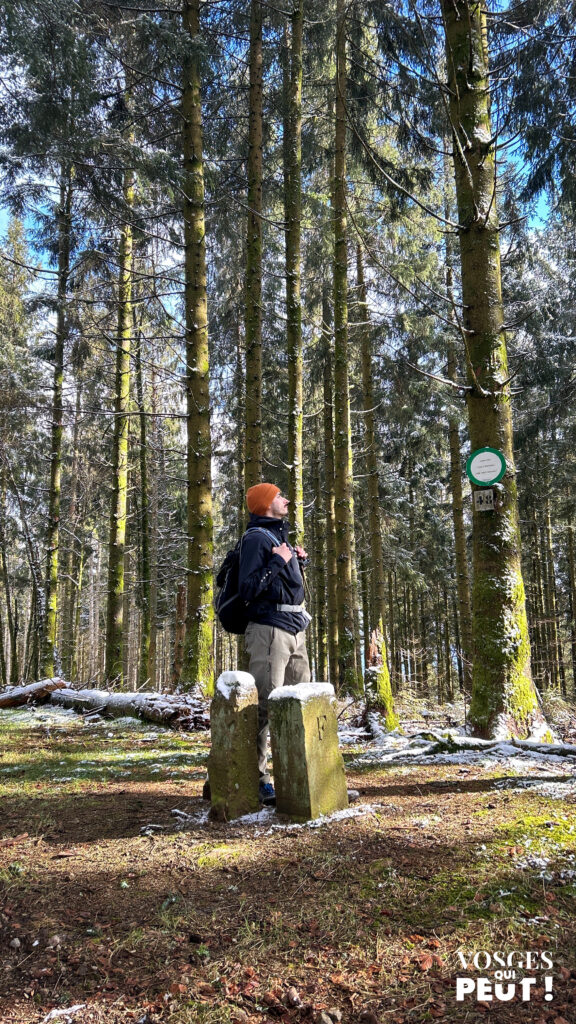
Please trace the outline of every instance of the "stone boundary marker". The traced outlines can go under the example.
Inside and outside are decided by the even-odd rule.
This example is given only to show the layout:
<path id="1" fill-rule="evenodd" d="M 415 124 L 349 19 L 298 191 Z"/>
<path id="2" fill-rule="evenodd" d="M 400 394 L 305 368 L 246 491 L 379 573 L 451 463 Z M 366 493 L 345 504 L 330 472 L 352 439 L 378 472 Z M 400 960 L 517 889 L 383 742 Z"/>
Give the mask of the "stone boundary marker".
<path id="1" fill-rule="evenodd" d="M 259 810 L 258 784 L 259 780 L 257 757 L 258 711 L 258 695 L 253 676 L 249 673 L 238 671 L 227 671 L 218 678 L 211 706 L 211 749 L 208 759 L 208 772 L 211 790 L 211 806 L 210 817 L 216 820 L 227 821 Z"/>
<path id="2" fill-rule="evenodd" d="M 325 683 L 303 683 L 298 685 L 280 687 L 272 691 L 268 699 L 268 705 L 276 797 L 277 813 L 289 815 L 294 821 L 306 821 L 349 807 L 343 760 L 339 749 L 333 685 Z"/>

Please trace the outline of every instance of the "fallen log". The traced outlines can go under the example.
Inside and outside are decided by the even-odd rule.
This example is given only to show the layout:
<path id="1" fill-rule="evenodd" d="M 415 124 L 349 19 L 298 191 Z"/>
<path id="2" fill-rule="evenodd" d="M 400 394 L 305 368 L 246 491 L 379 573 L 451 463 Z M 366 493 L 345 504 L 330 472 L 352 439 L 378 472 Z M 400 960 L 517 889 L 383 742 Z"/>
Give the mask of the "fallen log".
<path id="1" fill-rule="evenodd" d="M 19 687 L 14 687 L 0 694 L 0 709 L 16 707 L 29 703 L 40 703 L 48 699 L 53 692 L 66 687 L 66 682 L 58 678 L 49 678 Z"/>
<path id="2" fill-rule="evenodd" d="M 209 711 L 209 702 L 201 697 L 188 694 L 165 694 L 153 692 L 113 692 L 91 689 L 75 690 L 68 687 L 52 693 L 51 703 L 71 709 L 84 714 L 88 712 L 98 713 L 104 717 L 136 717 L 169 727 L 189 731 L 210 729 Z"/>

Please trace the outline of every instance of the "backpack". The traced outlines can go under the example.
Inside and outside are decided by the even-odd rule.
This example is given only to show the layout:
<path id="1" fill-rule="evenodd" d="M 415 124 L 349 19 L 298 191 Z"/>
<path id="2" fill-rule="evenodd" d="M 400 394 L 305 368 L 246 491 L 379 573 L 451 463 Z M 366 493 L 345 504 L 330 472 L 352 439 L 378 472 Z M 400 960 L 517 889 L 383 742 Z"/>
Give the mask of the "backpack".
<path id="1" fill-rule="evenodd" d="M 223 628 L 228 632 L 239 635 L 244 635 L 249 621 L 248 610 L 250 602 L 243 601 L 239 593 L 239 572 L 241 549 L 245 534 L 233 549 L 228 552 L 216 576 L 216 583 L 220 590 L 215 599 L 214 603 L 217 616 Z M 265 534 L 273 542 L 273 546 L 277 546 L 279 542 L 277 537 L 271 532 L 262 527 L 251 527 L 245 533 L 251 533 L 257 530 Z"/>

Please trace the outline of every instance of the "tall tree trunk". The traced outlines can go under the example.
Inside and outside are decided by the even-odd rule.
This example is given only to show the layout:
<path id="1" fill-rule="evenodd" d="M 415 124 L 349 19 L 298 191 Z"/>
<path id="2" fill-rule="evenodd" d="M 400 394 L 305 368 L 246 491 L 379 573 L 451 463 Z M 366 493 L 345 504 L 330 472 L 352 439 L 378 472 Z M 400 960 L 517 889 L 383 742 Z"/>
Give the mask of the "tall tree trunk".
<path id="1" fill-rule="evenodd" d="M 535 508 L 532 507 L 530 524 L 533 548 L 532 567 L 534 612 L 533 619 L 533 631 L 536 642 L 533 659 L 533 672 L 542 690 L 547 686 L 549 671 L 547 649 L 546 618 L 542 568 L 541 550 L 539 536 L 539 527 Z"/>
<path id="2" fill-rule="evenodd" d="M 6 605 L 6 611 L 10 649 L 10 658 L 8 676 L 10 683 L 15 684 L 19 681 L 19 669 L 17 643 L 17 637 L 14 618 L 12 591 L 9 571 L 6 532 L 6 486 L 4 470 L 2 468 L 2 477 L 0 481 L 0 547 L 3 582 Z"/>
<path id="3" fill-rule="evenodd" d="M 262 182 L 263 160 L 263 82 L 262 59 L 262 0 L 251 0 L 250 13 L 249 91 L 248 208 L 247 242 L 246 251 L 245 350 L 246 393 L 245 391 L 245 485 L 248 488 L 261 481 L 263 455 L 262 432 Z"/>
<path id="4" fill-rule="evenodd" d="M 58 215 L 58 276 L 53 391 L 48 526 L 46 539 L 47 549 L 44 629 L 42 647 L 42 673 L 50 678 L 59 670 L 57 642 L 59 554 L 62 457 L 63 439 L 63 406 L 64 354 L 67 329 L 67 313 L 66 308 L 68 281 L 70 268 L 72 195 L 73 197 L 72 169 L 68 166 L 61 169 Z"/>
<path id="5" fill-rule="evenodd" d="M 140 463 L 140 495 L 141 501 L 140 524 L 141 558 L 140 577 L 141 599 L 140 643 L 139 661 L 137 673 L 138 683 L 140 687 L 150 679 L 151 609 L 150 495 L 149 495 L 147 429 L 142 368 L 142 334 L 134 317 L 136 398 L 139 413 L 140 443 L 139 459 Z"/>
<path id="6" fill-rule="evenodd" d="M 185 1 L 183 8 L 184 25 L 192 45 L 185 62 L 182 100 L 184 171 L 184 205 L 186 344 L 187 371 L 186 376 L 187 398 L 188 560 L 187 616 L 184 661 L 182 680 L 188 686 L 199 683 L 208 695 L 213 690 L 213 643 L 214 621 L 213 596 L 213 530 L 211 480 L 211 449 L 206 268 L 200 58 L 198 44 L 200 40 L 199 12 L 200 0 Z"/>
<path id="7" fill-rule="evenodd" d="M 338 580 L 338 643 L 339 685 L 344 692 L 362 692 L 360 667 L 357 663 L 357 638 L 355 630 L 356 596 L 353 583 L 353 506 L 352 459 L 348 367 L 348 303 L 347 250 L 346 171 L 346 93 L 347 73 L 346 69 L 345 0 L 337 0 L 336 77 L 336 102 L 334 180 L 332 200 L 334 227 L 334 389 L 337 399 L 334 412 L 335 442 L 335 507 Z"/>
<path id="8" fill-rule="evenodd" d="M 333 386 L 328 297 L 324 293 L 323 299 L 323 402 L 324 464 L 324 510 L 326 522 L 327 607 L 328 613 L 327 631 L 328 639 L 329 678 L 337 690 L 339 686 L 338 643 L 338 603 L 337 592 L 338 588 L 337 569 L 334 473 L 334 411 Z"/>
<path id="9" fill-rule="evenodd" d="M 467 693 L 471 693 L 472 684 L 473 641 L 471 596 L 464 516 L 460 441 L 458 419 L 455 413 L 451 412 L 448 419 L 450 462 L 450 480 L 458 604 L 458 618 L 457 629 L 459 636 L 458 665 L 463 674 L 463 682 Z M 453 236 L 447 231 L 445 245 L 445 272 L 447 296 L 452 304 L 452 312 L 450 318 L 456 327 L 453 273 L 454 255 Z M 447 342 L 447 378 L 456 383 L 458 379 L 458 364 L 455 344 L 451 335 Z M 449 162 L 447 153 L 444 158 L 445 199 L 444 206 L 446 218 L 450 217 L 449 186 Z"/>
<path id="10" fill-rule="evenodd" d="M 186 630 L 186 583 L 180 583 L 177 588 L 176 597 L 175 616 L 174 639 L 174 656 L 171 680 L 171 689 L 174 690 L 179 686 L 181 677 L 184 660 L 184 650 Z"/>
<path id="11" fill-rule="evenodd" d="M 497 507 L 491 512 L 474 511 L 474 568 L 473 605 L 474 665 L 470 721 L 476 733 L 485 736 L 500 734 L 525 737 L 544 724 L 530 670 L 530 648 L 521 565 L 521 547 L 513 450 L 511 400 L 502 302 L 498 219 L 496 205 L 495 157 L 490 117 L 489 66 L 485 10 L 477 0 L 442 0 L 446 45 L 449 102 L 459 227 L 463 311 L 462 324 L 470 389 L 467 397 L 471 450 L 490 446 L 503 451 L 508 472 L 496 489 Z"/>
<path id="12" fill-rule="evenodd" d="M 445 690 L 446 696 L 449 701 L 453 700 L 454 695 L 453 690 L 453 680 L 451 654 L 450 631 L 450 619 L 448 603 L 448 593 L 445 587 L 443 589 L 443 620 L 444 642 L 444 648 L 446 671 L 446 683 Z"/>
<path id="13" fill-rule="evenodd" d="M 148 652 L 148 676 L 151 690 L 157 687 L 157 649 L 158 627 L 158 490 L 159 473 L 163 470 L 163 448 L 161 463 L 158 468 L 148 460 L 148 464 L 151 470 L 148 481 L 150 516 L 149 526 L 150 532 L 150 546 L 149 550 L 150 564 L 150 638 Z M 151 390 L 152 412 L 151 426 L 153 451 L 161 447 L 161 432 L 159 431 L 157 413 L 158 412 L 156 378 L 154 367 L 151 374 Z"/>
<path id="14" fill-rule="evenodd" d="M 290 466 L 289 493 L 296 543 L 304 544 L 302 428 L 303 430 L 303 372 L 302 317 L 300 290 L 301 201 L 302 50 L 303 18 L 304 0 L 294 0 L 291 19 L 291 44 L 285 60 L 285 74 L 287 78 L 287 102 L 284 120 L 284 199 L 285 221 L 287 334 L 289 411 L 288 460 Z"/>
<path id="15" fill-rule="evenodd" d="M 128 215 L 121 231 L 118 261 L 119 265 L 118 298 L 118 322 L 116 344 L 115 409 L 112 459 L 113 485 L 110 516 L 105 673 L 107 683 L 122 687 L 124 676 L 124 584 L 128 486 L 130 378 L 130 356 L 132 329 L 132 268 L 133 234 L 130 220 Z M 134 203 L 134 172 L 129 168 L 124 170 L 123 197 L 126 211 L 131 211 Z"/>
<path id="16" fill-rule="evenodd" d="M 391 684 L 394 692 L 398 691 L 398 679 L 396 667 L 396 652 L 397 648 L 396 637 L 395 608 L 394 610 L 394 576 L 391 570 L 388 574 L 388 616 L 387 618 L 389 630 L 389 647 L 391 671 Z"/>
<path id="17" fill-rule="evenodd" d="M 314 549 L 316 614 L 317 634 L 317 677 L 320 682 L 328 679 L 328 635 L 326 614 L 327 596 L 326 576 L 327 572 L 326 541 L 326 522 L 323 512 L 323 504 L 322 485 L 320 467 L 320 431 L 318 428 L 316 436 L 316 445 L 313 464 L 315 497 L 313 521 L 314 529 Z"/>
<path id="18" fill-rule="evenodd" d="M 74 681 L 78 679 L 81 665 L 80 650 L 81 642 L 80 625 L 81 600 L 85 559 L 85 544 L 82 542 L 77 561 L 74 565 L 74 581 L 75 585 L 73 611 L 74 615 L 69 679 Z"/>
<path id="19" fill-rule="evenodd" d="M 574 527 L 570 524 L 567 531 L 568 535 L 568 558 L 569 580 L 569 598 L 570 620 L 571 644 L 571 654 L 573 678 L 573 692 L 576 692 L 576 567 L 574 551 Z"/>
<path id="20" fill-rule="evenodd" d="M 556 689 L 558 685 L 559 675 L 556 620 L 553 599 L 553 568 L 549 550 L 547 524 L 547 512 L 539 529 L 540 542 L 542 582 L 544 601 L 544 610 L 546 662 L 548 673 L 547 685 L 552 689 Z"/>
<path id="21" fill-rule="evenodd" d="M 41 562 L 36 549 L 23 500 L 15 478 L 7 458 L 5 462 L 7 476 L 18 505 L 22 529 L 25 541 L 26 553 L 32 580 L 32 591 L 35 609 L 34 654 L 31 664 L 31 671 L 35 674 L 40 671 L 41 639 L 44 635 L 44 603 L 45 593 L 43 586 Z M 16 657 L 18 661 L 18 601 L 14 599 L 13 619 L 14 647 Z M 7 591 L 7 601 L 9 596 Z"/>
<path id="22" fill-rule="evenodd" d="M 0 603 L 0 676 L 3 689 L 8 685 L 8 680 L 7 667 L 5 653 L 4 630 L 4 624 L 3 617 L 1 613 L 1 600 Z"/>
<path id="23" fill-rule="evenodd" d="M 245 351 L 244 340 L 240 323 L 238 323 L 236 346 L 235 386 L 236 396 L 236 421 L 239 426 L 236 435 L 236 485 L 237 507 L 236 529 L 238 537 L 242 535 L 246 526 L 245 479 L 246 455 L 246 400 Z M 250 658 L 245 646 L 244 636 L 238 636 L 232 643 L 236 650 L 235 666 L 242 671 L 248 671 Z"/>
<path id="24" fill-rule="evenodd" d="M 450 482 L 458 602 L 459 631 L 461 642 L 461 650 L 459 654 L 463 667 L 463 680 L 467 693 L 471 693 L 472 683 L 472 615 L 468 563 L 464 517 L 460 441 L 457 416 L 449 415 Z M 449 379 L 456 380 L 456 357 L 454 345 L 449 342 L 447 375 Z"/>
<path id="25" fill-rule="evenodd" d="M 62 652 L 62 665 L 65 678 L 72 679 L 71 666 L 74 655 L 75 633 L 74 629 L 78 582 L 76 577 L 79 559 L 77 531 L 80 520 L 78 497 L 80 452 L 79 451 L 79 433 L 82 397 L 82 386 L 80 382 L 77 386 L 73 436 L 72 464 L 70 478 L 69 515 L 68 531 L 69 541 L 66 562 L 66 568 L 62 608 L 61 638 Z"/>
<path id="26" fill-rule="evenodd" d="M 361 247 L 358 242 L 357 249 L 358 319 L 361 327 L 362 396 L 368 501 L 368 529 L 370 541 L 371 569 L 370 573 L 371 589 L 371 599 L 368 606 L 373 609 L 374 620 L 364 625 L 369 634 L 374 629 L 377 633 L 381 661 L 377 678 L 375 700 L 385 715 L 387 728 L 397 728 L 398 719 L 394 711 L 386 642 L 386 580 L 384 566 L 381 518 L 379 496 L 378 454 L 376 435 L 371 335 L 364 270 Z"/>
<path id="27" fill-rule="evenodd" d="M 546 544 L 546 558 L 548 570 L 551 629 L 551 639 L 554 650 L 555 662 L 558 672 L 555 683 L 556 687 L 560 686 L 562 693 L 566 697 L 566 682 L 559 619 L 557 590 L 552 531 L 552 523 L 549 500 L 546 504 L 545 534 Z"/>

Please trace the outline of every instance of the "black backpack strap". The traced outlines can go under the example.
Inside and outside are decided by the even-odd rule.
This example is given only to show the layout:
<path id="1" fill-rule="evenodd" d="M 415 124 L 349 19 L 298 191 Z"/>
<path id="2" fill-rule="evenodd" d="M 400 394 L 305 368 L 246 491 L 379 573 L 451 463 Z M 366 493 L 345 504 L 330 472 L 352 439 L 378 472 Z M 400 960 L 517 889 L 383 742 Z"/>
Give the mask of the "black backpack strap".
<path id="1" fill-rule="evenodd" d="M 263 527 L 255 526 L 257 527 L 249 527 L 245 532 L 244 537 L 248 534 L 258 531 L 263 533 L 273 542 L 273 546 L 278 546 L 281 542 L 272 532 Z"/>

